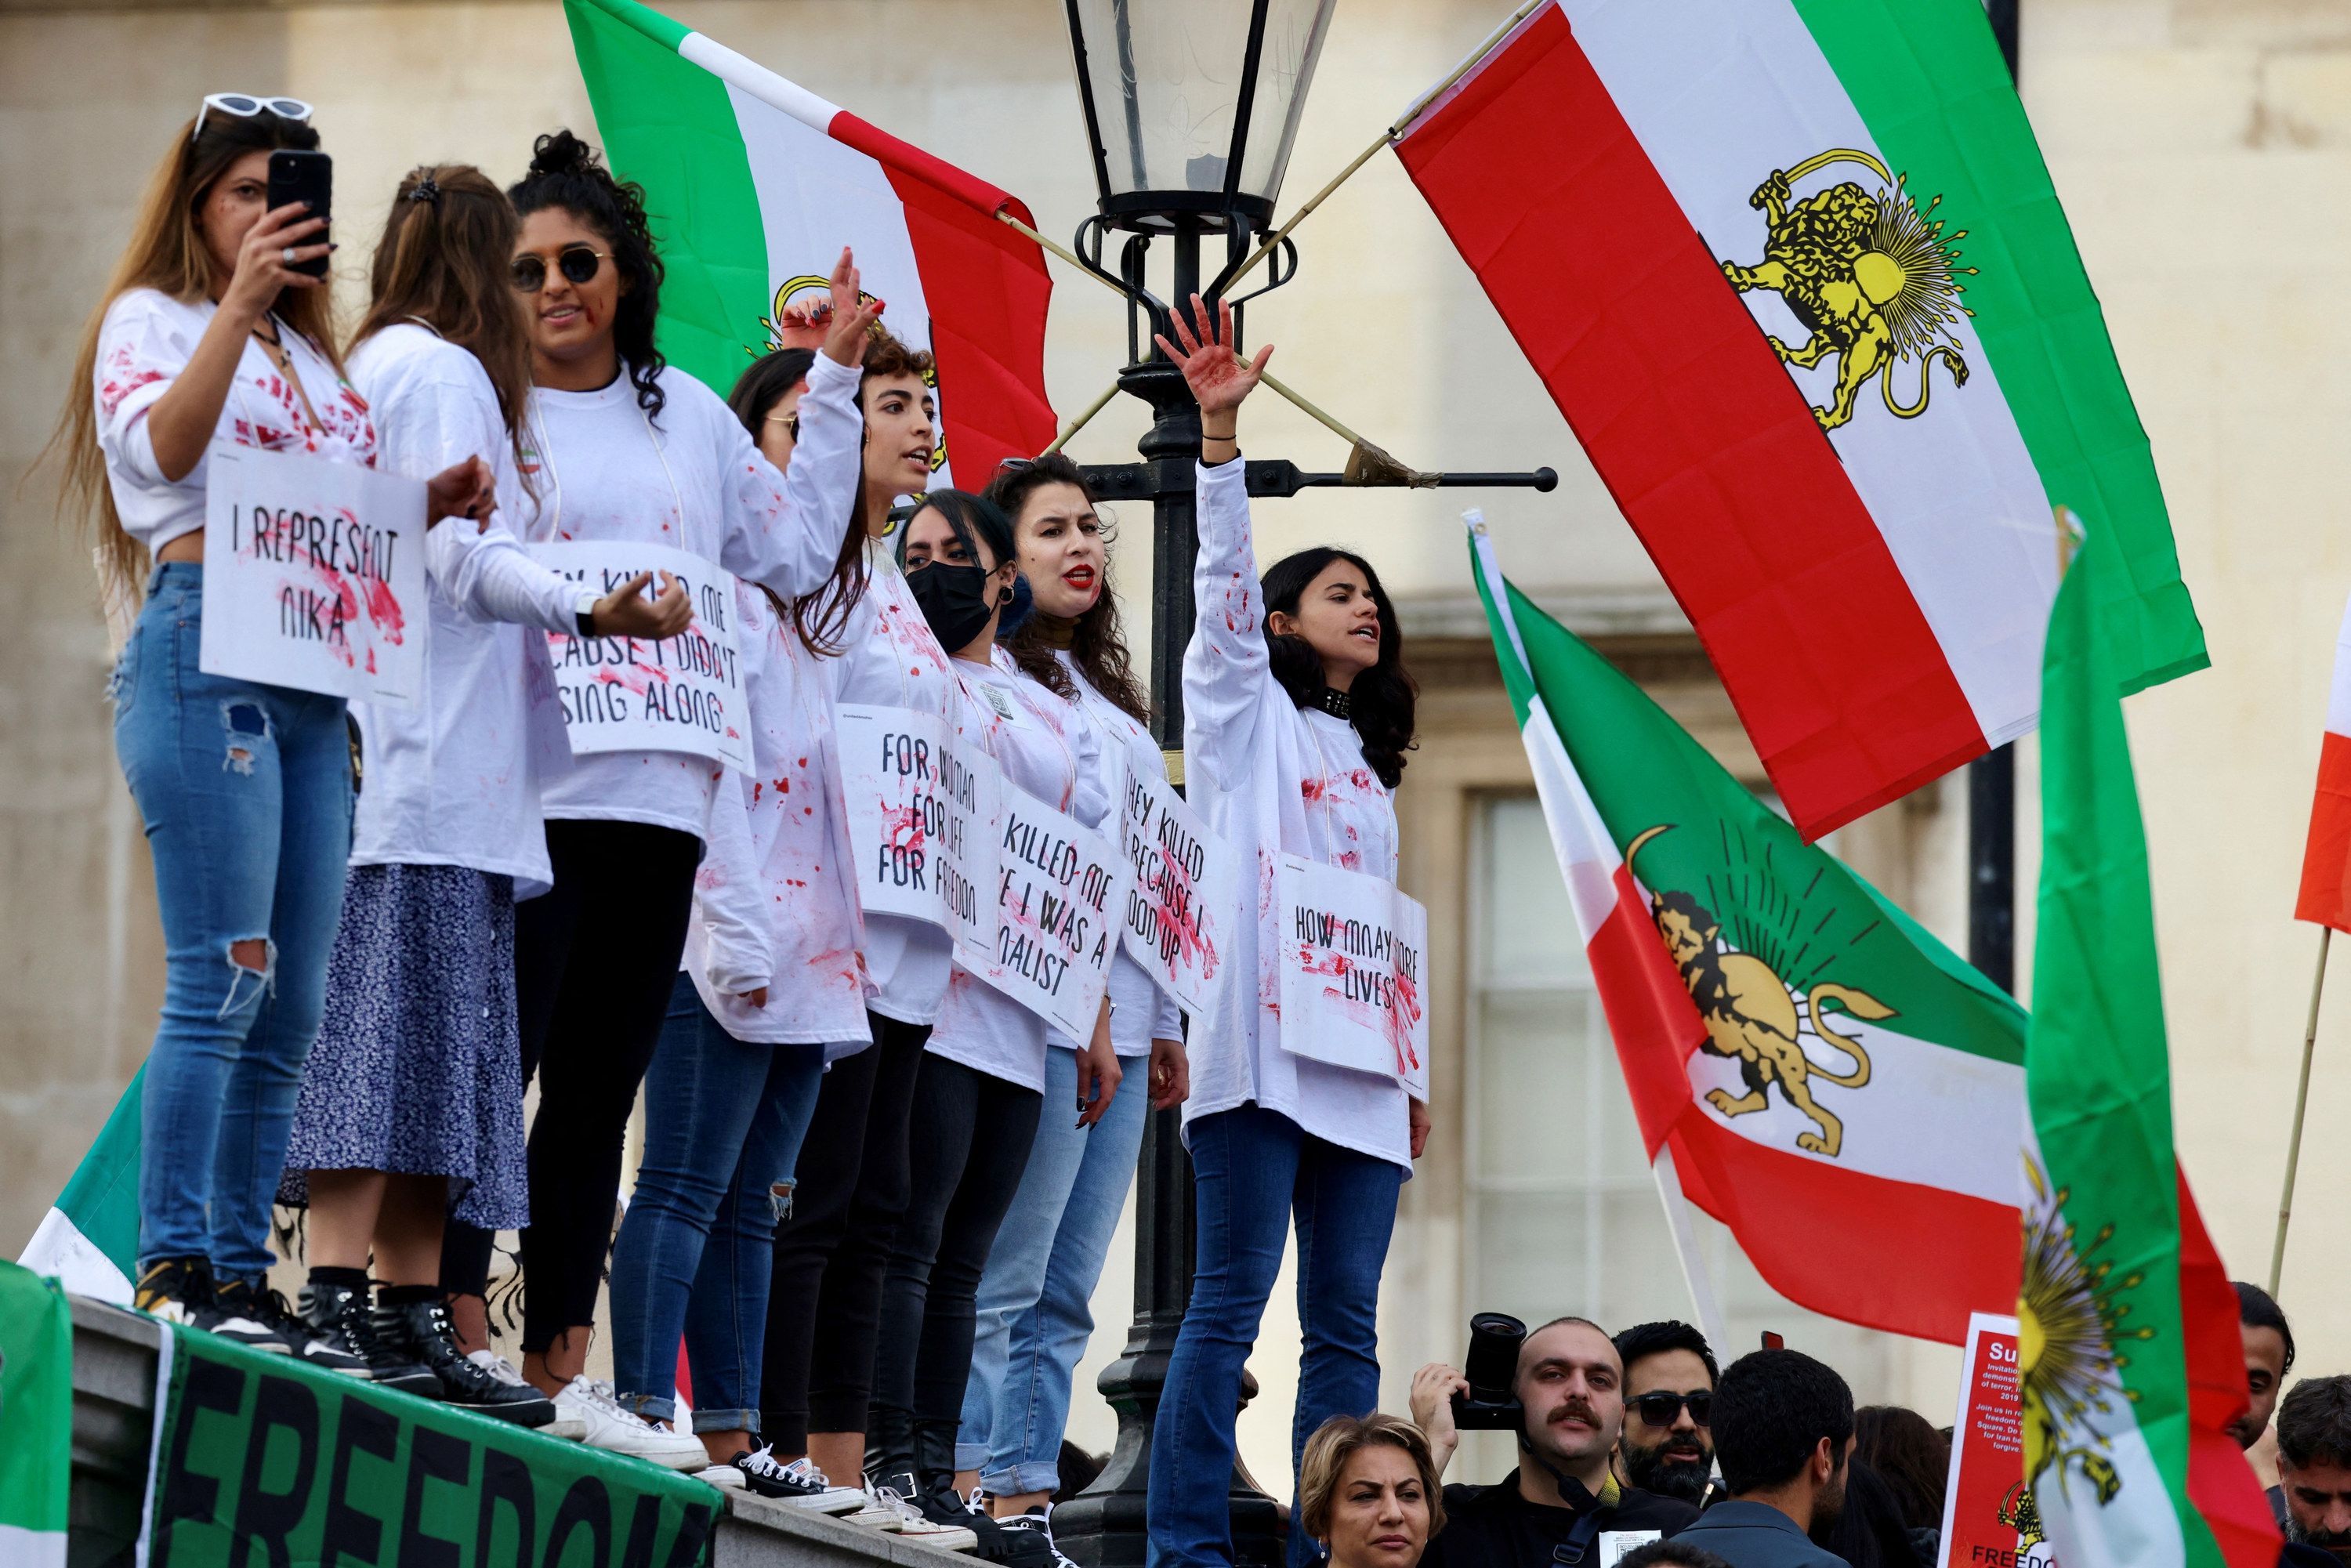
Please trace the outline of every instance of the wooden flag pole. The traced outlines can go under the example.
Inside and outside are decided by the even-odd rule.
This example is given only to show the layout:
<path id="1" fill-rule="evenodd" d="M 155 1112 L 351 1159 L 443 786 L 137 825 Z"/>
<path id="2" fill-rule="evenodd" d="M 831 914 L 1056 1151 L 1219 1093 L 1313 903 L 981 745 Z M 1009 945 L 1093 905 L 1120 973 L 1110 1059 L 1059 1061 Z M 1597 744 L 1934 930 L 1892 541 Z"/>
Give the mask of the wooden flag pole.
<path id="1" fill-rule="evenodd" d="M 2268 1284 L 2268 1291 L 2273 1298 L 2279 1290 L 2283 1260 L 2295 1182 L 2324 980 L 2333 927 L 2322 926 L 2320 946 L 2308 1016 L 2286 1167 Z"/>

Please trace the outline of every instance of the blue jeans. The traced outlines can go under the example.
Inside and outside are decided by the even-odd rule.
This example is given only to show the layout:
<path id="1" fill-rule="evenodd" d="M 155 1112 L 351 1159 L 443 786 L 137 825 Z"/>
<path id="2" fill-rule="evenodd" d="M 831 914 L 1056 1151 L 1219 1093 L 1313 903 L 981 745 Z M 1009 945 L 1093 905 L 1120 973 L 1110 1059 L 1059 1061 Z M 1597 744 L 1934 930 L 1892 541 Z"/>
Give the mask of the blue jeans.
<path id="1" fill-rule="evenodd" d="M 258 1281 L 270 1265 L 269 1224 L 306 1058 L 321 1024 L 328 964 L 338 926 L 351 834 L 350 748 L 343 699 L 202 673 L 203 567 L 193 563 L 166 563 L 152 574 L 148 598 L 112 677 L 116 748 L 150 842 L 166 953 L 165 1001 L 146 1071 L 140 1183 L 141 1268 L 162 1258 L 207 1256 L 216 1275 Z M 258 967 L 237 962 L 235 945 L 259 940 Z"/>
<path id="2" fill-rule="evenodd" d="M 644 1079 L 647 1141 L 634 1192 L 614 1247 L 611 1280 L 615 1385 L 620 1402 L 647 1417 L 668 1421 L 674 1414 L 676 1354 L 683 1332 L 695 1387 L 695 1431 L 758 1430 L 759 1384 L 774 1231 L 788 1207 L 797 1155 L 810 1121 L 823 1073 L 823 1045 L 745 1043 L 727 1033 L 705 1007 L 689 976 L 679 973 L 661 1039 Z"/>
<path id="3" fill-rule="evenodd" d="M 1059 1046 L 1049 1048 L 1043 1115 L 1023 1176 L 994 1242 L 977 1296 L 977 1330 L 963 1406 L 956 1467 L 981 1471 L 981 1485 L 997 1496 L 1055 1491 L 1075 1365 L 1084 1354 L 1093 1324 L 1088 1307 L 1136 1168 L 1149 1097 L 1144 1057 L 1125 1058 L 1126 1077 L 1101 1122 L 1090 1130 L 1079 1129 L 1065 1110 L 1076 1102 L 1077 1052 Z"/>
<path id="4" fill-rule="evenodd" d="M 1155 1568 L 1233 1563 L 1228 1506 L 1242 1373 L 1282 1260 L 1288 1225 L 1294 1216 L 1298 1237 L 1298 1310 L 1304 1338 L 1292 1438 L 1293 1468 L 1311 1433 L 1332 1414 L 1366 1415 L 1377 1406 L 1379 1385 L 1375 1325 L 1378 1288 L 1404 1172 L 1398 1165 L 1310 1137 L 1290 1118 L 1250 1103 L 1194 1121 L 1189 1138 L 1197 1203 L 1197 1249 L 1193 1292 L 1170 1363 L 1155 1427 L 1148 1489 L 1149 1561 Z M 1290 1563 L 1301 1568 L 1322 1556 L 1301 1528 L 1290 1531 Z"/>

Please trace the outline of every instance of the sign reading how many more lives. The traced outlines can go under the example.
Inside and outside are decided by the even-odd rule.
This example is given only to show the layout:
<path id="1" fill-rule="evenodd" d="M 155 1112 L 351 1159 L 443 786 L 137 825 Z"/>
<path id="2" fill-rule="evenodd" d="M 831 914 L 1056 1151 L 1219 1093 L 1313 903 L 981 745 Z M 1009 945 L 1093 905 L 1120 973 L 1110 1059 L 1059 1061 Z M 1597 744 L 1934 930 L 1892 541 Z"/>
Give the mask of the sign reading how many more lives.
<path id="1" fill-rule="evenodd" d="M 425 485 L 353 464 L 245 447 L 220 446 L 209 453 L 204 560 L 205 602 L 198 664 L 205 674 L 409 708 L 421 699 L 425 655 Z"/>
<path id="2" fill-rule="evenodd" d="M 662 590 L 662 571 L 674 576 L 691 597 L 695 617 L 684 632 L 667 640 L 547 634 L 571 751 L 576 755 L 614 751 L 679 751 L 707 757 L 743 772 L 751 768 L 733 612 L 736 587 L 731 574 L 688 552 L 664 546 L 620 541 L 559 541 L 532 545 L 529 552 L 542 564 L 602 596 L 643 571 L 655 574 L 648 592 Z"/>
<path id="3" fill-rule="evenodd" d="M 2043 1533 L 2031 1490 L 2024 1480 L 2019 1321 L 2012 1317 L 1976 1312 L 1970 1318 L 1963 1359 L 1959 1406 L 1954 1423 L 1941 1536 L 1940 1568 L 2054 1568 L 2056 1560 Z"/>
<path id="4" fill-rule="evenodd" d="M 1090 1039 L 1098 1016 L 1125 904 L 1127 869 L 1113 840 L 1007 783 L 1003 788 L 999 833 L 1000 920 L 993 965 L 977 971 L 987 983 L 1081 1042 Z"/>
<path id="5" fill-rule="evenodd" d="M 1234 925 L 1242 915 L 1236 863 L 1228 851 L 1171 785 L 1130 765 L 1125 769 L 1119 821 L 1120 847 L 1134 879 L 1126 898 L 1123 941 L 1126 953 L 1196 1019 L 1210 1010 L 1214 988 L 1228 967 Z"/>
<path id="6" fill-rule="evenodd" d="M 1418 1099 L 1428 1094 L 1428 1024 L 1426 1001 L 1426 916 L 1425 908 L 1383 879 L 1285 854 L 1280 860 L 1278 884 L 1282 1046 L 1294 1054 L 1392 1078 Z"/>
<path id="7" fill-rule="evenodd" d="M 953 935 L 966 967 L 979 972 L 995 961 L 998 886 L 995 827 L 1000 780 L 994 759 L 981 752 L 967 756 L 939 717 L 903 707 L 842 704 L 834 710 L 835 735 L 862 905 L 868 912 L 900 915 L 940 925 Z"/>

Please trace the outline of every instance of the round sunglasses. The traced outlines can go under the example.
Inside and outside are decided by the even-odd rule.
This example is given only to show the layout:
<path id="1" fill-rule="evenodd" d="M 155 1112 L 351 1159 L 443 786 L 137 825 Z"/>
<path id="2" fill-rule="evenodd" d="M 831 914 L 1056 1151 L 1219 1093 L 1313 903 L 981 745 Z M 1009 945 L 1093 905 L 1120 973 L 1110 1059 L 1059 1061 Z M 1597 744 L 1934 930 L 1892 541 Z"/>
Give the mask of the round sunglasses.
<path id="1" fill-rule="evenodd" d="M 266 111 L 290 122 L 308 123 L 314 114 L 312 106 L 298 99 L 235 93 L 211 93 L 204 97 L 192 132 L 192 141 L 200 135 L 206 115 L 215 110 L 238 118 L 254 118 Z"/>
<path id="2" fill-rule="evenodd" d="M 598 275 L 601 260 L 611 258 L 611 253 L 599 253 L 584 244 L 564 247 L 558 255 L 556 267 L 563 277 L 575 286 L 585 285 Z M 538 293 L 547 282 L 548 264 L 544 257 L 534 253 L 516 256 L 511 263 L 511 280 L 516 290 L 527 294 Z"/>
<path id="3" fill-rule="evenodd" d="M 1695 1426 L 1705 1427 L 1710 1426 L 1711 1392 L 1702 1391 L 1683 1395 L 1665 1390 L 1643 1395 L 1628 1401 L 1647 1426 L 1660 1429 L 1671 1427 L 1686 1405 Z"/>

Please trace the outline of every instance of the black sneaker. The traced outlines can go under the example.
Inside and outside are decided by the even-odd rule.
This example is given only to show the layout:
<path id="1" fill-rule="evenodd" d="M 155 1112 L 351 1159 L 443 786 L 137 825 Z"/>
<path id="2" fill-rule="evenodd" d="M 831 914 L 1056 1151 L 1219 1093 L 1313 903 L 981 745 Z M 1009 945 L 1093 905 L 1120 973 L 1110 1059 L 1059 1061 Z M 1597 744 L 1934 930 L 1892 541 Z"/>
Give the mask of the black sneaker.
<path id="1" fill-rule="evenodd" d="M 141 1275 L 134 1291 L 134 1307 L 168 1322 L 197 1327 L 199 1316 L 212 1304 L 213 1284 L 208 1259 L 202 1257 L 161 1260 L 150 1265 Z"/>
<path id="2" fill-rule="evenodd" d="M 441 1398 L 453 1406 L 528 1427 L 540 1427 L 556 1419 L 556 1403 L 532 1385 L 507 1384 L 467 1358 L 456 1343 L 444 1305 L 437 1300 L 388 1304 L 379 1301 L 372 1312 L 372 1325 L 377 1339 L 394 1354 L 422 1364 L 437 1377 Z"/>
<path id="3" fill-rule="evenodd" d="M 978 1560 L 1016 1568 L 1052 1568 L 1050 1542 L 1026 1530 L 1008 1530 L 1008 1521 L 999 1521 L 977 1510 L 955 1491 L 951 1479 L 946 1484 L 925 1490 L 909 1500 L 924 1517 L 939 1525 L 958 1526 L 972 1531 L 977 1540 L 970 1553 Z"/>
<path id="4" fill-rule="evenodd" d="M 375 1334 L 367 1289 L 314 1280 L 304 1286 L 299 1296 L 299 1314 L 319 1338 L 339 1350 L 359 1356 L 367 1367 L 369 1378 L 378 1386 L 431 1398 L 440 1397 L 441 1382 L 430 1368 L 393 1350 Z"/>
<path id="5" fill-rule="evenodd" d="M 759 1450 L 738 1452 L 726 1463 L 742 1473 L 746 1488 L 764 1497 L 787 1500 L 820 1512 L 833 1513 L 852 1511 L 863 1506 L 866 1500 L 862 1490 L 831 1486 L 822 1473 L 805 1458 L 786 1464 L 774 1458 L 771 1448 L 763 1446 Z"/>
<path id="6" fill-rule="evenodd" d="M 1053 1541 L 1050 1524 L 1050 1506 L 1038 1506 L 1020 1515 L 999 1519 L 996 1521 L 1007 1533 L 1024 1532 L 1040 1538 L 1052 1568 L 1077 1568 L 1076 1564 L 1061 1552 Z"/>
<path id="7" fill-rule="evenodd" d="M 371 1375 L 366 1358 L 340 1343 L 322 1337 L 318 1330 L 294 1312 L 278 1291 L 235 1278 L 215 1282 L 213 1310 L 199 1320 L 199 1326 L 217 1335 L 270 1354 L 283 1354 L 309 1365 L 366 1382 Z"/>

